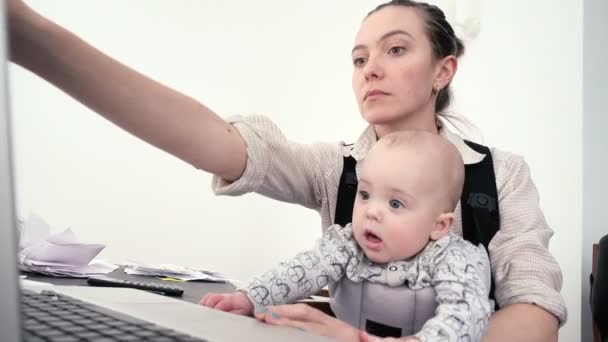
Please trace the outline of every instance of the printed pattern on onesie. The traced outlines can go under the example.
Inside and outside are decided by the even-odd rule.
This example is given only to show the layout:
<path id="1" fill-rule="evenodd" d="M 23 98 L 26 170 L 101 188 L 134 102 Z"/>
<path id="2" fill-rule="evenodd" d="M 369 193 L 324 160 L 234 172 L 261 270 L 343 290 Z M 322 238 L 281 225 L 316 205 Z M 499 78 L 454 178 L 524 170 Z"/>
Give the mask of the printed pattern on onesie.
<path id="1" fill-rule="evenodd" d="M 278 264 L 275 268 L 253 278 L 249 284 L 242 289 L 256 307 L 291 303 L 314 294 L 331 282 L 336 282 L 345 276 L 354 282 L 369 281 L 392 286 L 408 286 L 412 291 L 432 286 L 436 290 L 438 306 L 435 317 L 427 321 L 415 336 L 423 342 L 430 341 L 480 341 L 490 316 L 492 306 L 489 299 L 490 277 L 490 267 L 487 253 L 481 245 L 477 247 L 454 234 L 449 234 L 435 241 L 430 242 L 419 254 L 409 261 L 396 261 L 384 264 L 378 264 L 368 259 L 355 240 L 351 224 L 344 227 L 334 225 L 328 228 L 312 249 L 298 254 L 292 259 Z M 388 271 L 396 267 L 398 272 Z"/>

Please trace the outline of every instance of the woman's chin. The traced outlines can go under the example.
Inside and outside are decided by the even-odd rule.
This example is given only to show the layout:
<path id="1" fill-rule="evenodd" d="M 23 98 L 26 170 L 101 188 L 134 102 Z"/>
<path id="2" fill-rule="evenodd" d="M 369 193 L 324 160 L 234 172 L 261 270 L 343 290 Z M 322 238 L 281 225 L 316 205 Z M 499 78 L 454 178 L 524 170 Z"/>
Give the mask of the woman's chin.
<path id="1" fill-rule="evenodd" d="M 372 110 L 362 114 L 365 121 L 372 125 L 391 125 L 403 118 L 399 116 L 389 112 L 377 110 Z"/>

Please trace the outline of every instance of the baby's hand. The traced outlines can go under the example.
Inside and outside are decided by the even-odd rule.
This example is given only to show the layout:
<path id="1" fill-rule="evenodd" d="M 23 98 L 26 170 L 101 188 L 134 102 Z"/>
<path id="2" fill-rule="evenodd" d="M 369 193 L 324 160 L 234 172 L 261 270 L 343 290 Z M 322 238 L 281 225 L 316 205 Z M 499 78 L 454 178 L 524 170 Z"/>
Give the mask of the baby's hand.
<path id="1" fill-rule="evenodd" d="M 226 294 L 208 293 L 199 301 L 199 304 L 205 306 L 219 310 L 242 315 L 251 315 L 253 312 L 254 306 L 245 294 L 240 292 Z"/>

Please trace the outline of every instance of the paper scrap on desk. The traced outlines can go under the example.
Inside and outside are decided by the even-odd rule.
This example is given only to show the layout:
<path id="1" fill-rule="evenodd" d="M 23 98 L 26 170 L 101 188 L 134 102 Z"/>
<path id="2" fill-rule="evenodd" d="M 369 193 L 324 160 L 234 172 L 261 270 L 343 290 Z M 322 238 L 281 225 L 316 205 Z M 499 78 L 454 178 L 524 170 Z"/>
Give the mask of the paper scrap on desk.
<path id="1" fill-rule="evenodd" d="M 185 281 L 198 281 L 221 282 L 226 282 L 227 280 L 225 276 L 216 272 L 201 270 L 195 270 L 184 266 L 169 264 L 165 264 L 153 265 L 135 262 L 129 262 L 125 263 L 125 273 L 135 275 L 139 275 L 159 277 L 168 277 Z"/>
<path id="2" fill-rule="evenodd" d="M 24 260 L 24 262 L 19 265 L 19 269 L 22 271 L 42 274 L 52 276 L 78 278 L 85 278 L 91 275 L 107 274 L 117 269 L 120 266 L 98 259 L 93 259 L 88 265 L 82 266 L 76 266 L 64 264 L 46 264 L 43 262 L 39 262 L 31 260 Z"/>
<path id="3" fill-rule="evenodd" d="M 106 247 L 104 245 L 96 244 L 78 243 L 76 238 L 72 231 L 68 228 L 63 232 L 47 236 L 46 239 L 35 242 L 28 246 L 24 246 L 21 254 L 28 260 L 44 261 L 61 264 L 65 264 L 77 266 L 85 266 Z"/>
<path id="4" fill-rule="evenodd" d="M 19 269 L 26 272 L 32 272 L 55 276 L 83 278 L 95 274 L 106 274 L 118 268 L 118 266 L 101 260 L 94 259 L 105 247 L 105 245 L 79 242 L 72 230 L 69 228 L 59 233 L 51 234 L 49 225 L 38 216 L 31 214 L 27 221 L 22 222 L 20 227 L 19 258 Z"/>

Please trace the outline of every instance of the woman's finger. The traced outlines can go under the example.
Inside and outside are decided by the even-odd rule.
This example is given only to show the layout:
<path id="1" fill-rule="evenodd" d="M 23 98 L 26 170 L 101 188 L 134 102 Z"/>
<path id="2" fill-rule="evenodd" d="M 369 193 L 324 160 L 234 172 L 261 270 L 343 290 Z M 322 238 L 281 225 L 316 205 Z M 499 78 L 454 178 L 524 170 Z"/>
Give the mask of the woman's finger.
<path id="1" fill-rule="evenodd" d="M 369 335 L 364 331 L 360 331 L 359 334 L 359 342 L 373 342 L 373 341 Z"/>
<path id="2" fill-rule="evenodd" d="M 381 339 L 375 336 L 371 335 L 364 331 L 360 331 L 359 336 L 359 341 L 362 342 L 377 342 L 381 341 Z"/>
<path id="3" fill-rule="evenodd" d="M 264 318 L 265 322 L 275 325 L 288 326 L 312 333 L 318 335 L 332 337 L 342 342 L 359 342 L 358 330 L 348 324 L 326 314 L 305 304 L 298 304 L 294 305 L 286 305 L 268 308 Z"/>
<path id="4" fill-rule="evenodd" d="M 395 338 L 391 337 L 383 338 L 368 334 L 368 333 L 364 331 L 360 331 L 359 334 L 359 342 L 405 342 L 418 341 L 417 339 L 409 337 L 401 338 Z"/>
<path id="5" fill-rule="evenodd" d="M 328 335 L 324 325 L 318 323 L 283 317 L 273 312 L 269 311 L 264 314 L 264 321 L 269 324 L 273 325 L 290 327 L 309 332 L 314 334 L 321 335 Z"/>
<path id="6" fill-rule="evenodd" d="M 254 317 L 258 320 L 264 322 L 265 322 L 265 317 L 267 310 L 267 308 L 265 307 L 258 307 L 254 308 Z"/>
<path id="7" fill-rule="evenodd" d="M 299 303 L 297 304 L 293 304 L 273 306 L 269 307 L 268 310 L 273 313 L 283 318 L 305 322 L 324 323 L 331 317 L 321 311 L 314 308 L 306 304 Z"/>

